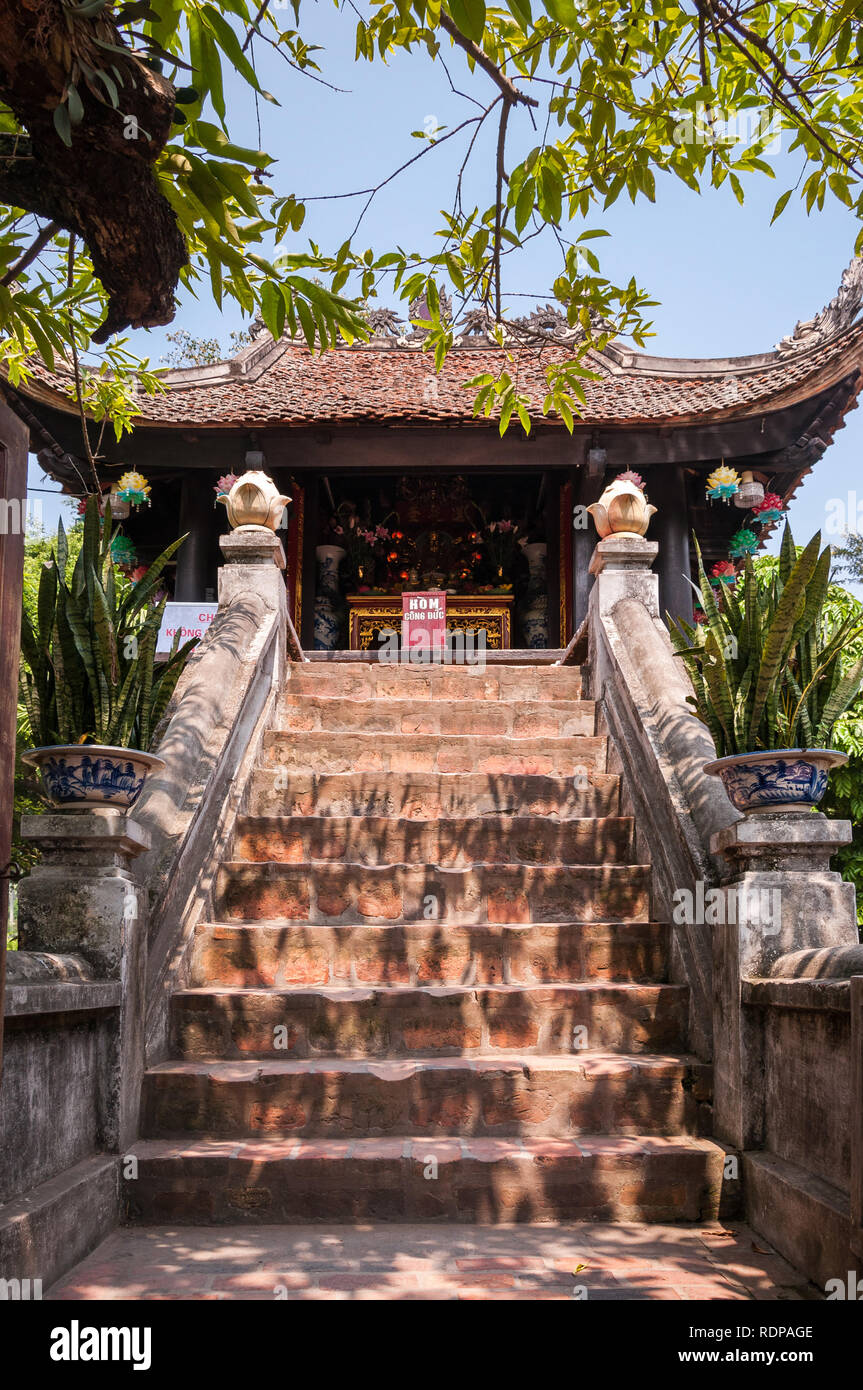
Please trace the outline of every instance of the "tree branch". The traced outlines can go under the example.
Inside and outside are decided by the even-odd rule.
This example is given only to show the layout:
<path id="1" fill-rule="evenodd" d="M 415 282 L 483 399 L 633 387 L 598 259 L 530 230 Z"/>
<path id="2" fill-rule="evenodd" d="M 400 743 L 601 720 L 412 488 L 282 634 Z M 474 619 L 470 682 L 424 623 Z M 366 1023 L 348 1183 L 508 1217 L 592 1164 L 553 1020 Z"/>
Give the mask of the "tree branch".
<path id="1" fill-rule="evenodd" d="M 14 282 L 23 271 L 32 263 L 60 229 L 59 225 L 52 221 L 47 224 L 37 236 L 26 253 L 11 267 L 0 280 L 0 285 L 7 286 Z"/>
<path id="2" fill-rule="evenodd" d="M 505 177 L 504 159 L 505 155 L 505 143 L 507 123 L 512 103 L 504 99 L 499 123 L 496 162 L 496 198 L 493 264 L 495 303 L 495 318 L 498 323 L 501 319 L 501 237 L 503 214 L 503 184 Z"/>
<path id="3" fill-rule="evenodd" d="M 475 42 L 467 38 L 458 28 L 447 14 L 440 12 L 440 25 L 453 40 L 497 85 L 509 104 L 522 104 L 532 107 L 538 107 L 539 101 L 520 91 L 499 69 Z"/>

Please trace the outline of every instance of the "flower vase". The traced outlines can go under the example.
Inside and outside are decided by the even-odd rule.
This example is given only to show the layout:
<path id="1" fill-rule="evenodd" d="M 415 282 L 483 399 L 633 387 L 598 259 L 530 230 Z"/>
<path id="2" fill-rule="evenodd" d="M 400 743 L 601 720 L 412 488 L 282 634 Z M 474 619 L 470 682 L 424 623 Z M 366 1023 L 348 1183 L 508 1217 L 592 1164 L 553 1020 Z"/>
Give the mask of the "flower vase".
<path id="1" fill-rule="evenodd" d="M 531 649 L 544 649 L 548 647 L 548 602 L 546 568 L 547 544 L 539 542 L 522 544 L 522 549 L 529 567 L 529 579 L 524 599 L 518 613 L 525 647 Z"/>
<path id="2" fill-rule="evenodd" d="M 314 650 L 336 651 L 341 628 L 341 598 L 339 584 L 339 567 L 346 554 L 345 550 L 338 546 L 324 545 L 317 547 L 315 553 L 319 568 L 317 589 L 314 606 Z"/>

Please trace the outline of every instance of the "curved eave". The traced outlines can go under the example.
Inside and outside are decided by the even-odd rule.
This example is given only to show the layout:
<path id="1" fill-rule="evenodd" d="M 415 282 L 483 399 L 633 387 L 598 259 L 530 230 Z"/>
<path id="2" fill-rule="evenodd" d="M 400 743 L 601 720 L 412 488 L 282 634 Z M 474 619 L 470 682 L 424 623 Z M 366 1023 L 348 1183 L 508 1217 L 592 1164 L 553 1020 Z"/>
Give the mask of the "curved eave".
<path id="1" fill-rule="evenodd" d="M 323 356 L 312 356 L 305 347 L 288 341 L 274 342 L 266 334 L 228 362 L 164 373 L 167 395 L 144 399 L 135 423 L 138 430 L 199 431 L 288 429 L 327 426 L 358 426 L 490 428 L 496 422 L 472 417 L 472 394 L 462 383 L 479 372 L 503 366 L 502 350 L 484 345 L 463 344 L 452 350 L 438 375 L 429 356 L 416 347 L 405 348 L 392 343 L 339 348 Z M 588 355 L 587 364 L 598 373 L 597 380 L 585 383 L 586 404 L 578 423 L 586 428 L 679 427 L 751 418 L 810 400 L 846 378 L 856 378 L 855 396 L 863 379 L 863 324 L 857 324 L 815 347 L 732 358 L 705 359 L 667 358 L 628 351 L 616 343 Z M 541 428 L 562 429 L 562 423 L 541 416 L 545 364 L 565 362 L 570 354 L 564 344 L 517 349 L 519 382 L 532 398 L 531 416 Z M 58 377 L 40 372 L 19 394 L 62 414 L 76 415 L 77 405 L 58 385 Z"/>

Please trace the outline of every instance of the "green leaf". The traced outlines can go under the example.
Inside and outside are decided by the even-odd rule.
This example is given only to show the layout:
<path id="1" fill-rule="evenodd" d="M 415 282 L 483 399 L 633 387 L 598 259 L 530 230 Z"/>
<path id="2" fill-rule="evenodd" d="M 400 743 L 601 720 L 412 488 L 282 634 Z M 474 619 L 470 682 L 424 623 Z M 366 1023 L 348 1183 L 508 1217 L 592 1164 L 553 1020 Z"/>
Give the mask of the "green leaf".
<path id="1" fill-rule="evenodd" d="M 448 0 L 448 9 L 455 24 L 464 35 L 477 43 L 481 39 L 485 28 L 486 16 L 486 8 L 484 0 Z"/>

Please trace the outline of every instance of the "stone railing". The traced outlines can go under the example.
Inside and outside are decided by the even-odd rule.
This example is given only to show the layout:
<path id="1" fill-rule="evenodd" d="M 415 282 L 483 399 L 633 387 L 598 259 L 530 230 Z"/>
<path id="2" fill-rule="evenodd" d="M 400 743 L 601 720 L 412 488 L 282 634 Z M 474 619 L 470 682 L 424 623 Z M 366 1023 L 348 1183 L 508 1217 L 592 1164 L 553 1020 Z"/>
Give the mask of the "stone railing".
<path id="1" fill-rule="evenodd" d="M 640 844 L 653 865 L 657 915 L 673 923 L 672 973 L 691 988 L 690 1046 L 701 1055 L 714 1057 L 714 1137 L 729 1150 L 730 1174 L 742 1175 L 747 1217 L 757 1230 L 820 1285 L 859 1269 L 863 1253 L 863 948 L 859 944 L 853 887 L 829 868 L 832 855 L 851 839 L 851 825 L 815 813 L 738 816 L 717 779 L 704 776 L 703 765 L 715 756 L 714 744 L 687 702 L 692 689 L 658 612 L 658 581 L 649 569 L 659 547 L 634 535 L 616 535 L 598 543 L 590 568 L 595 577 L 587 623 L 573 654 L 589 663 L 589 690 L 616 745 L 629 812 L 635 815 Z M 676 922 L 672 905 L 680 889 L 691 895 L 698 884 L 721 907 L 715 926 L 706 920 Z M 775 907 L 761 922 L 739 921 L 738 904 L 766 900 Z"/>
<path id="2" fill-rule="evenodd" d="M 716 753 L 706 730 L 686 701 L 692 689 L 675 656 L 659 613 L 658 580 L 650 568 L 658 552 L 657 544 L 627 533 L 599 541 L 590 565 L 596 580 L 591 591 L 586 637 L 590 692 L 619 756 L 626 800 L 634 815 L 643 862 L 652 861 L 656 917 L 671 922 L 675 892 L 684 888 L 694 894 L 697 881 L 718 885 L 725 865 L 710 852 L 711 836 L 738 819 L 718 782 L 703 775 L 702 767 Z M 690 987 L 690 1044 L 704 1059 L 712 1056 L 712 953 L 710 939 L 703 926 L 683 924 L 674 929 L 674 975 Z"/>
<path id="3" fill-rule="evenodd" d="M 41 850 L 41 860 L 19 887 L 19 952 L 13 953 L 6 1003 L 8 1048 L 0 1098 L 0 1235 L 0 1277 L 40 1279 L 44 1288 L 102 1239 L 118 1218 L 118 1163 L 137 1136 L 141 1081 L 146 1063 L 165 1055 L 168 1033 L 168 1000 L 172 987 L 182 982 L 197 923 L 207 911 L 217 862 L 230 836 L 250 768 L 284 681 L 288 632 L 281 542 L 258 528 L 223 536 L 218 618 L 188 662 L 161 726 L 156 749 L 168 766 L 148 782 L 131 815 L 110 807 L 24 817 L 21 833 Z"/>
<path id="4" fill-rule="evenodd" d="M 135 821 L 147 831 L 151 844 L 137 871 L 148 887 L 147 1050 L 151 1060 L 163 1055 L 167 1046 L 167 1009 L 171 991 L 181 983 L 196 927 L 208 911 L 216 865 L 229 840 L 247 777 L 285 677 L 287 604 L 281 571 L 285 562 L 280 541 L 272 534 L 258 528 L 222 536 L 220 543 L 227 562 L 219 572 L 219 613 L 205 640 L 192 655 L 170 705 L 155 751 L 168 763 L 164 773 L 148 782 L 134 813 Z"/>

